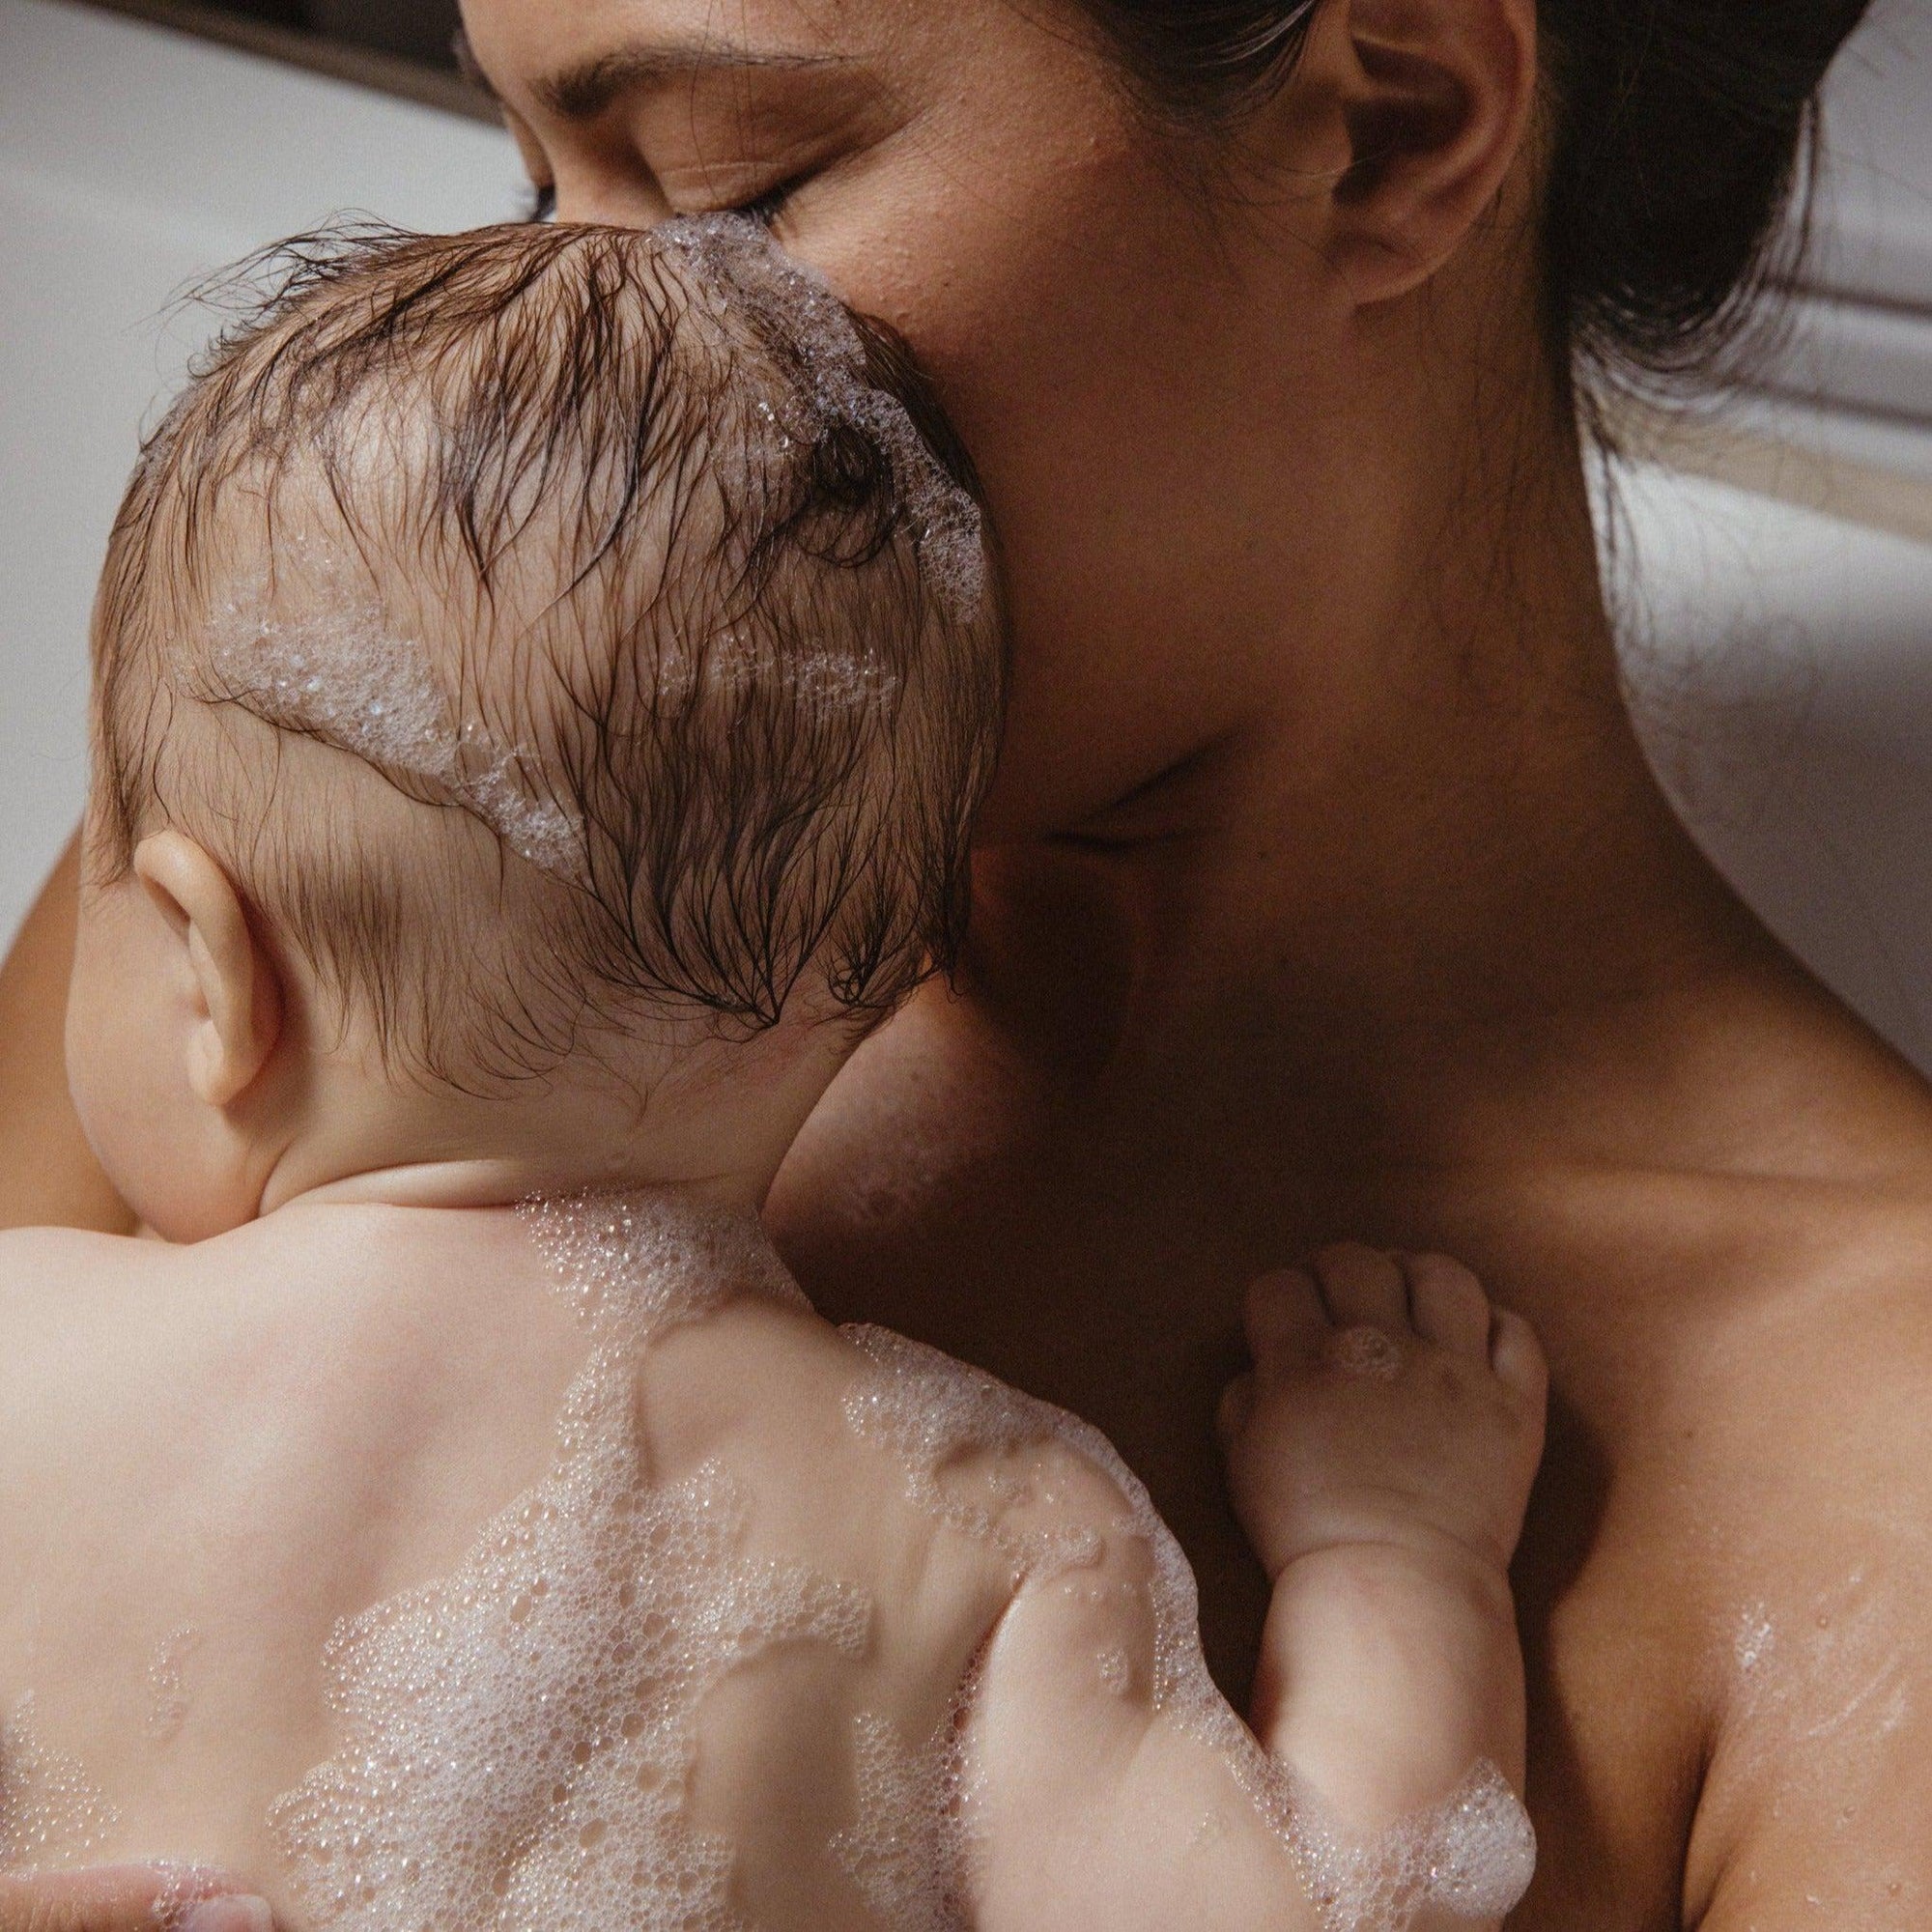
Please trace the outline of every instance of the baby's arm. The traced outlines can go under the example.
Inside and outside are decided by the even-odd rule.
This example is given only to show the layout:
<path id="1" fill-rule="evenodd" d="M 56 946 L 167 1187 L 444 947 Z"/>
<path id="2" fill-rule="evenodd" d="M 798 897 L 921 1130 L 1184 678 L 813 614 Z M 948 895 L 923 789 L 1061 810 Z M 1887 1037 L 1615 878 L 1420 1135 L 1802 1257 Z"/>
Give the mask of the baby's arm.
<path id="1" fill-rule="evenodd" d="M 969 1738 L 969 1821 L 979 1849 L 971 1883 L 977 1932 L 1334 1932 L 1304 1886 L 1293 1854 L 1238 1774 L 1238 1758 L 1175 1708 L 1155 1708 L 1155 1618 L 1145 1545 L 1111 1543 L 1100 1564 L 1022 1590 L 990 1644 Z M 1219 1713 L 1240 1743 L 1238 1722 L 1222 1705 Z"/>
<path id="2" fill-rule="evenodd" d="M 1257 1735 L 1324 1810 L 1337 1838 L 1395 1852 L 1401 1839 L 1458 1795 L 1509 1814 L 1499 1779 L 1521 1788 L 1525 1723 L 1522 1666 L 1507 1573 L 1541 1451 L 1548 1372 L 1528 1324 L 1492 1305 L 1469 1271 L 1440 1257 L 1393 1258 L 1358 1246 L 1328 1250 L 1311 1271 L 1270 1275 L 1250 1292 L 1247 1325 L 1256 1370 L 1232 1389 L 1222 1416 L 1236 1506 L 1274 1586 L 1252 1710 Z M 1508 1815 L 1499 1816 L 1489 1893 L 1473 1873 L 1462 1898 L 1467 1919 L 1511 1885 Z"/>
<path id="3" fill-rule="evenodd" d="M 1506 1572 L 1541 1448 L 1543 1357 L 1525 1325 L 1492 1309 L 1467 1271 L 1435 1260 L 1404 1263 L 1348 1248 L 1324 1256 L 1315 1275 L 1274 1276 L 1254 1291 L 1248 1318 L 1257 1370 L 1232 1392 L 1225 1415 L 1237 1506 L 1276 1586 L 1256 1693 L 1255 1731 L 1287 1777 L 1269 1790 L 1266 1768 L 1183 1695 L 1156 1708 L 1151 1552 L 1140 1541 L 1111 1539 L 1099 1563 L 1023 1589 L 990 1645 L 972 1743 L 982 1855 L 976 1889 L 980 1932 L 1164 1932 L 1191 1924 L 1220 1932 L 1390 1932 L 1495 1922 L 1527 1882 L 1533 1846 L 1505 1780 L 1521 1784 L 1523 1684 Z"/>

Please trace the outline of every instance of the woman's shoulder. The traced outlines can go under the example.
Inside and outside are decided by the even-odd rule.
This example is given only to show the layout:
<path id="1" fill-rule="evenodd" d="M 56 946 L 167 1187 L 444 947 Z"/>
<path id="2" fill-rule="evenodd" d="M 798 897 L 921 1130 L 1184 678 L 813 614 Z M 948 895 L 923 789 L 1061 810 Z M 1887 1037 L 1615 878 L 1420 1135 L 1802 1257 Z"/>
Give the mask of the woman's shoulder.
<path id="1" fill-rule="evenodd" d="M 1703 1498 L 1705 1601 L 1714 1606 L 1706 1662 L 1714 1721 L 1687 1886 L 1690 1922 L 1720 1929 L 1800 1923 L 1799 1900 L 1819 1922 L 1878 1927 L 1922 1925 L 1932 1905 L 1932 1250 L 1926 1216 L 1872 1211 L 1870 1224 L 1817 1259 L 1780 1301 L 1741 1327 L 1737 1386 L 1692 1464 Z"/>
<path id="2" fill-rule="evenodd" d="M 1880 1928 L 1923 1924 L 1932 1891 L 1932 1190 L 1628 1170 L 1549 1176 L 1482 1219 L 1540 1311 L 1558 1372 L 1550 1472 L 1555 1491 L 1591 1499 L 1588 1557 L 1558 1565 L 1530 1614 L 1551 1669 L 1572 1694 L 1595 1762 L 1627 1765 L 1618 1791 L 1634 1846 L 1650 1844 L 1660 1789 L 1682 1788 L 1686 1806 L 1657 1879 L 1705 1932 L 1828 1922 Z"/>
<path id="3" fill-rule="evenodd" d="M 1678 1182 L 1658 1220 L 1709 1264 L 1680 1283 L 1686 1319 L 1670 1325 L 1678 1359 L 1660 1365 L 1661 1412 L 1671 1424 L 1651 1434 L 1649 1492 L 1700 1613 L 1696 1662 L 1711 1728 L 1687 1875 L 1687 1921 L 1712 1928 L 1797 1923 L 1796 1900 L 1835 1924 L 1918 1925 L 1932 1894 L 1932 1189 Z"/>
<path id="4" fill-rule="evenodd" d="M 1585 1319 L 1594 1373 L 1622 1386 L 1647 1389 L 1651 1423 L 1666 1416 L 1678 1429 L 1636 1428 L 1633 1440 L 1668 1438 L 1667 1461 L 1681 1472 L 1715 1462 L 1735 1465 L 1740 1480 L 1779 1485 L 1790 1512 L 1873 1492 L 1932 1493 L 1932 1185 L 1825 1182 L 1780 1177 L 1662 1174 L 1570 1179 L 1545 1201 L 1544 1236 L 1529 1242 L 1523 1260 L 1553 1274 L 1549 1317 L 1561 1326 L 1577 1305 L 1581 1276 L 1598 1305 Z"/>

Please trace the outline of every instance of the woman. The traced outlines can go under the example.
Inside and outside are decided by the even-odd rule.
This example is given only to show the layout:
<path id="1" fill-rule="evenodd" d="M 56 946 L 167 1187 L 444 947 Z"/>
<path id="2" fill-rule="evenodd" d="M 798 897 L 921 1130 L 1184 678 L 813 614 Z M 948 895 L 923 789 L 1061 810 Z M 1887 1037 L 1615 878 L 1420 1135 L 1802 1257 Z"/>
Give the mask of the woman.
<path id="1" fill-rule="evenodd" d="M 1543 1869 L 1516 1922 L 1545 1932 L 1924 1925 L 1932 1912 L 1932 1440 L 1920 1393 L 1932 1365 L 1932 1092 L 1780 951 L 1708 867 L 1663 805 L 1627 722 L 1599 585 L 1570 370 L 1680 372 L 1706 357 L 1775 229 L 1810 95 L 1861 0 L 469 0 L 469 37 L 549 205 L 564 217 L 648 224 L 675 209 L 752 208 L 850 299 L 904 328 L 933 372 L 984 473 L 1006 540 L 1017 616 L 1013 718 L 980 871 L 971 968 L 873 1041 L 808 1131 L 771 1204 L 772 1224 L 822 1306 L 911 1331 L 1092 1417 L 1145 1476 L 1201 1570 L 1211 1657 L 1238 1692 L 1264 1596 L 1220 1498 L 1210 1425 L 1247 1277 L 1342 1234 L 1460 1252 L 1541 1329 L 1557 1376 L 1553 1437 L 1518 1578 L 1532 1673 L 1531 1791 Z M 29 932 L 7 993 L 13 1217 L 110 1215 L 59 1112 L 50 1032 L 71 886 L 60 879 Z M 108 1928 L 67 1895 L 47 1923 Z"/>

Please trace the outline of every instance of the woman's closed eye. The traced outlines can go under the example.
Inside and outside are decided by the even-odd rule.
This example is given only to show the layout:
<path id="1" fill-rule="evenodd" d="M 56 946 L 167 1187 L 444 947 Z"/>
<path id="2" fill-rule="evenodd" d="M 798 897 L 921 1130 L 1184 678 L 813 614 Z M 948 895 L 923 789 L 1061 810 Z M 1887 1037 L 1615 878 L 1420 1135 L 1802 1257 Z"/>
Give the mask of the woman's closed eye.
<path id="1" fill-rule="evenodd" d="M 795 177 L 744 201 L 721 206 L 715 210 L 690 211 L 696 213 L 722 213 L 747 217 L 765 227 L 770 227 L 777 221 L 803 179 Z M 523 218 L 531 223 L 545 223 L 556 219 L 557 196 L 554 183 L 541 182 L 530 185 Z"/>
<path id="2" fill-rule="evenodd" d="M 905 116 L 894 92 L 866 62 L 798 50 L 743 49 L 706 43 L 615 47 L 497 90 L 498 100 L 534 186 L 524 211 L 529 219 L 613 219 L 639 226 L 673 216 L 735 213 L 771 226 L 788 212 L 801 191 L 903 129 Z"/>
<path id="3" fill-rule="evenodd" d="M 774 225 L 807 178 L 801 174 L 780 183 L 759 194 L 730 206 L 721 212 L 747 217 L 767 228 Z"/>

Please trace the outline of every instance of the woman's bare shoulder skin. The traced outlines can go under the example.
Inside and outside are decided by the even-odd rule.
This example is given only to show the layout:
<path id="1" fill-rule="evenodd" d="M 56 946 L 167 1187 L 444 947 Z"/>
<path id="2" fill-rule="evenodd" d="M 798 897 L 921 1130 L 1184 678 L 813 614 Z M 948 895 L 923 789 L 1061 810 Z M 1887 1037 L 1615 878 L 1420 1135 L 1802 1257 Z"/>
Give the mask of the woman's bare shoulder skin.
<path id="1" fill-rule="evenodd" d="M 1531 1792 L 1548 1855 L 1519 1922 L 1551 1928 L 1781 1927 L 1818 1921 L 1885 1928 L 1922 1924 L 1932 1872 L 1932 1464 L 1924 1392 L 1932 1378 L 1932 1201 L 1914 1190 L 1699 1178 L 1569 1175 L 1533 1188 L 1535 1238 L 1518 1235 L 1508 1277 L 1548 1331 L 1562 1390 L 1519 1580 L 1532 1683 Z M 1471 1241 L 1487 1246 L 1506 1217 L 1492 1201 L 1469 1220 Z"/>
<path id="2" fill-rule="evenodd" d="M 1932 1911 L 1932 1201 L 1854 1199 L 1819 1204 L 1812 1224 L 1816 1246 L 1786 1284 L 1735 1328 L 1728 1398 L 1688 1459 L 1706 1502 L 1716 1620 L 1709 1672 L 1719 1689 L 1708 1764 L 1687 1865 L 1685 1921 L 1719 1932 L 1827 1922 L 1889 1932 L 1924 1924 Z"/>

